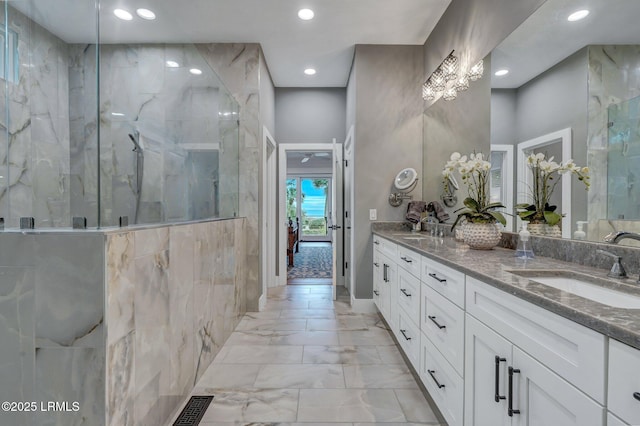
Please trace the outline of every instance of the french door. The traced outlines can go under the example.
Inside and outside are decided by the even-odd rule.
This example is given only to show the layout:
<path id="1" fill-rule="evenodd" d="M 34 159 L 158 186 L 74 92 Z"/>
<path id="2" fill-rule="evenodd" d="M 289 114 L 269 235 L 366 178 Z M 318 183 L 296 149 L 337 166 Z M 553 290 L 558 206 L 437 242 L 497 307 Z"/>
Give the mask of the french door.
<path id="1" fill-rule="evenodd" d="M 295 222 L 297 217 L 299 220 L 300 232 L 299 236 L 300 240 L 307 241 L 331 241 L 331 232 L 327 229 L 328 224 L 331 219 L 331 204 L 332 178 L 329 176 L 288 176 L 286 182 L 286 199 L 287 218 Z"/>

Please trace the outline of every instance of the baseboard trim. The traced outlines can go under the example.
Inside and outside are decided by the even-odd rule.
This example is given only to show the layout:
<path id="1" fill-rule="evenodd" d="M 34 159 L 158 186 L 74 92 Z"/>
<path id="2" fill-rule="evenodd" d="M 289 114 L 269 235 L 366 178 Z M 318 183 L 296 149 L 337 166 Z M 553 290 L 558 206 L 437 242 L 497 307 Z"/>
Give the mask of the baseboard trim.
<path id="1" fill-rule="evenodd" d="M 259 299 L 259 311 L 264 311 L 264 310 L 266 306 L 267 296 L 264 294 L 262 294 Z"/>
<path id="2" fill-rule="evenodd" d="M 351 299 L 351 307 L 354 312 L 361 313 L 376 313 L 378 312 L 373 300 L 374 299 L 358 299 L 352 296 Z"/>

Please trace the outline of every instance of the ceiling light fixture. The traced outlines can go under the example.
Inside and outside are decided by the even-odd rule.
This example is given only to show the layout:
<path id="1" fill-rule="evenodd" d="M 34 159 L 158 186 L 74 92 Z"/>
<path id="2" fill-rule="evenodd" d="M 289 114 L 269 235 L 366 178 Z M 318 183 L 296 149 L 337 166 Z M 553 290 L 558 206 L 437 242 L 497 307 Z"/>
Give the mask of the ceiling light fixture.
<path id="1" fill-rule="evenodd" d="M 472 66 L 470 70 L 469 71 L 468 76 L 471 81 L 475 81 L 482 77 L 484 70 L 483 64 L 483 60 L 480 60 L 479 62 Z"/>
<path id="2" fill-rule="evenodd" d="M 504 76 L 508 74 L 509 72 L 509 70 L 507 69 L 501 69 L 497 71 L 496 71 L 494 75 L 497 76 Z"/>
<path id="3" fill-rule="evenodd" d="M 316 70 L 312 68 L 308 68 L 304 70 L 304 74 L 311 76 L 316 74 Z"/>
<path id="4" fill-rule="evenodd" d="M 179 67 L 179 63 L 175 61 L 171 60 L 167 60 L 166 62 L 166 66 L 170 68 L 177 68 Z"/>
<path id="5" fill-rule="evenodd" d="M 454 86 L 457 92 L 466 91 L 469 87 L 469 80 L 468 76 L 465 74 L 461 76 L 455 81 Z"/>
<path id="6" fill-rule="evenodd" d="M 585 18 L 590 13 L 589 10 L 583 9 L 584 10 L 579 10 L 569 15 L 567 19 L 568 21 L 573 22 L 581 20 Z"/>
<path id="7" fill-rule="evenodd" d="M 457 93 L 468 89 L 470 80 L 474 81 L 482 77 L 483 71 L 483 62 L 482 60 L 475 64 L 467 73 L 464 69 L 460 71 L 460 62 L 457 56 L 454 55 L 455 49 L 441 63 L 422 86 L 422 96 L 425 101 L 435 101 L 440 95 L 445 100 L 453 100 L 457 98 Z"/>
<path id="8" fill-rule="evenodd" d="M 121 117 L 126 115 L 124 113 L 116 112 L 112 112 L 111 115 L 117 117 Z"/>
<path id="9" fill-rule="evenodd" d="M 312 9 L 304 8 L 298 11 L 298 17 L 303 20 L 309 20 L 313 19 L 315 15 Z"/>
<path id="10" fill-rule="evenodd" d="M 454 56 L 452 51 L 446 59 L 445 59 L 441 65 L 442 73 L 443 71 L 444 79 L 447 81 L 455 80 L 457 78 L 458 64 L 458 57 Z"/>
<path id="11" fill-rule="evenodd" d="M 155 20 L 156 16 L 154 12 L 148 9 L 144 8 L 140 8 L 136 10 L 136 14 L 141 18 L 147 20 Z"/>
<path id="12" fill-rule="evenodd" d="M 423 84 L 422 95 L 424 100 L 430 101 L 435 99 L 436 94 L 429 80 Z"/>
<path id="13" fill-rule="evenodd" d="M 115 9 L 113 12 L 116 17 L 122 20 L 129 21 L 133 20 L 133 15 L 129 12 L 123 9 Z"/>
<path id="14" fill-rule="evenodd" d="M 188 71 L 192 74 L 195 75 L 201 75 L 203 71 L 197 68 L 192 68 Z"/>
<path id="15" fill-rule="evenodd" d="M 443 93 L 443 99 L 446 101 L 448 101 L 456 99 L 457 95 L 457 92 L 455 87 L 448 87 Z"/>

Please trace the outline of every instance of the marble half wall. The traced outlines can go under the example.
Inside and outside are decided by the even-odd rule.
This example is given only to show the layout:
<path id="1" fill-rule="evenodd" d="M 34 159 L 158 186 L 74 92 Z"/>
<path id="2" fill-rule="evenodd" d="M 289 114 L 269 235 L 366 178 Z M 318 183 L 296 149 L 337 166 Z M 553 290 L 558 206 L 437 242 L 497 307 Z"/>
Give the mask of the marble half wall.
<path id="1" fill-rule="evenodd" d="M 179 407 L 237 325 L 246 310 L 246 219 L 230 219 L 141 230 L 130 230 L 107 235 L 106 246 L 107 325 L 106 376 L 106 425 L 122 426 L 131 425 L 161 425 Z"/>

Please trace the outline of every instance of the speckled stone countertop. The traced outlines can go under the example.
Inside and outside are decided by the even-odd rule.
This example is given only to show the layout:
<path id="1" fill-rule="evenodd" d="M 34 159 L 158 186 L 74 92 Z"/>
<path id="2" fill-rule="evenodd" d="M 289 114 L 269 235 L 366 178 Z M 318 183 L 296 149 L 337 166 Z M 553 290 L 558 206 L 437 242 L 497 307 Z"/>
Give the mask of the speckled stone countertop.
<path id="1" fill-rule="evenodd" d="M 420 233 L 424 239 L 402 239 L 403 236 L 417 236 L 409 232 L 405 232 L 390 228 L 388 229 L 374 229 L 373 233 L 465 273 L 470 276 L 534 304 L 636 348 L 640 349 L 640 309 L 626 309 L 613 307 L 603 304 L 535 282 L 510 272 L 520 270 L 546 270 L 575 273 L 586 279 L 591 279 L 616 290 L 640 297 L 640 285 L 636 283 L 636 276 L 622 280 L 608 278 L 604 270 L 539 256 L 530 260 L 515 259 L 513 250 L 498 248 L 486 251 L 470 249 L 467 245 L 457 242 L 451 237 L 439 238 Z"/>

